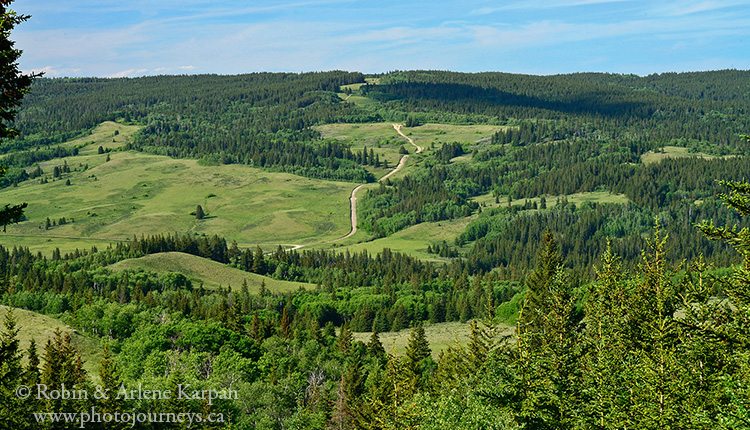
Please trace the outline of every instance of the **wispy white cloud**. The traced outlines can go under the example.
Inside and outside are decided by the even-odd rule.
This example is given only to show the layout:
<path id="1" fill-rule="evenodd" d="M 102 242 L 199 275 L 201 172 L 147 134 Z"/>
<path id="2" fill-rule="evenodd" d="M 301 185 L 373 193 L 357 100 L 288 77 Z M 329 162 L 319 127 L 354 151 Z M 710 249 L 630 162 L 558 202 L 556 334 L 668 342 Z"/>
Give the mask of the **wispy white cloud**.
<path id="1" fill-rule="evenodd" d="M 534 10 L 560 8 L 583 6 L 599 4 L 620 3 L 629 2 L 633 0 L 553 0 L 549 1 L 539 0 L 528 0 L 530 1 L 519 2 L 497 7 L 483 7 L 471 10 L 468 14 L 475 16 L 492 14 L 497 12 L 517 10 Z"/>
<path id="2" fill-rule="evenodd" d="M 23 73 L 28 74 L 37 74 L 41 73 L 48 77 L 74 76 L 81 72 L 81 68 L 61 68 L 53 66 L 46 66 L 39 68 L 34 68 L 27 70 L 23 70 Z"/>
<path id="3" fill-rule="evenodd" d="M 143 69 L 130 69 L 117 72 L 106 77 L 116 78 L 129 77 L 130 77 L 142 75 L 150 71 L 150 70 L 146 68 L 141 68 Z"/>
<path id="4" fill-rule="evenodd" d="M 698 17 L 677 17 L 671 20 L 645 19 L 608 23 L 576 23 L 557 21 L 540 21 L 518 26 L 501 25 L 495 26 L 471 26 L 474 40 L 482 46 L 503 47 L 507 49 L 518 49 L 536 46 L 558 46 L 571 42 L 604 40 L 610 38 L 622 38 L 624 44 L 631 37 L 649 38 L 655 42 L 659 40 L 680 40 L 690 46 L 698 39 L 708 40 L 715 37 L 727 37 L 733 35 L 750 34 L 750 29 L 743 19 L 719 19 L 700 16 Z"/>
<path id="5" fill-rule="evenodd" d="M 720 2 L 714 1 L 686 1 L 682 0 L 665 5 L 659 5 L 650 9 L 650 14 L 657 16 L 682 16 L 700 13 L 701 14 L 722 10 L 739 6 L 750 6 L 750 1 L 744 0 L 724 0 Z"/>
<path id="6" fill-rule="evenodd" d="M 507 50 L 522 49 L 535 46 L 556 45 L 572 42 L 647 33 L 651 28 L 647 21 L 634 21 L 615 25 L 599 24 L 575 24 L 562 22 L 540 21 L 517 27 L 471 26 L 474 40 L 480 45 L 490 47 L 501 47 Z"/>

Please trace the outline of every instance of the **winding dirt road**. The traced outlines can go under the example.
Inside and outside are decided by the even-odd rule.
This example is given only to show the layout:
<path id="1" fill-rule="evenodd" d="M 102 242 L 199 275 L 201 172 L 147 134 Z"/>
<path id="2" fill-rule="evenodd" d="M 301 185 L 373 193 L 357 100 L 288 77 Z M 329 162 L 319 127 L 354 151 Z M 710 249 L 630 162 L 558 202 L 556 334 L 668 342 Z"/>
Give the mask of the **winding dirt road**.
<path id="1" fill-rule="evenodd" d="M 357 194 L 359 190 L 367 184 L 360 184 L 352 190 L 350 197 L 350 207 L 351 229 L 347 235 L 337 238 L 322 243 L 334 243 L 348 238 L 357 233 Z M 406 154 L 401 157 L 397 166 L 392 170 L 378 180 L 378 182 L 381 182 L 400 171 L 404 166 L 410 155 Z M 391 124 L 396 131 L 396 132 L 403 137 L 412 145 L 416 148 L 415 154 L 423 151 L 423 147 L 416 145 L 412 139 L 404 134 L 401 130 L 402 124 Z M 310 245 L 295 245 L 289 244 L 283 246 L 290 246 L 290 250 L 300 249 L 301 248 Z"/>
<path id="2" fill-rule="evenodd" d="M 326 242 L 327 243 L 337 242 L 352 236 L 357 232 L 357 193 L 365 184 L 361 184 L 353 189 L 350 198 L 351 226 L 351 231 L 346 235 L 336 239 Z M 382 182 L 399 171 L 404 167 L 409 155 L 407 154 L 401 157 L 397 166 L 392 170 L 377 181 Z M 416 148 L 415 154 L 423 151 L 423 147 L 416 145 L 412 139 L 404 134 L 401 130 L 402 124 L 392 124 L 393 128 L 403 137 Z"/>
<path id="3" fill-rule="evenodd" d="M 391 124 L 394 128 L 400 135 L 408 140 L 417 149 L 415 153 L 419 153 L 423 151 L 423 147 L 416 145 L 412 139 L 404 134 L 401 130 L 402 126 L 401 124 Z"/>
<path id="4" fill-rule="evenodd" d="M 337 242 L 352 236 L 357 232 L 357 197 L 356 195 L 359 190 L 367 184 L 361 184 L 356 187 L 353 190 L 350 197 L 351 227 L 351 231 L 346 235 L 336 239 L 326 242 L 327 243 Z M 409 155 L 403 155 L 395 168 L 378 180 L 379 183 L 401 170 L 404 166 Z M 417 147 L 420 149 L 417 152 L 421 151 L 421 147 Z"/>

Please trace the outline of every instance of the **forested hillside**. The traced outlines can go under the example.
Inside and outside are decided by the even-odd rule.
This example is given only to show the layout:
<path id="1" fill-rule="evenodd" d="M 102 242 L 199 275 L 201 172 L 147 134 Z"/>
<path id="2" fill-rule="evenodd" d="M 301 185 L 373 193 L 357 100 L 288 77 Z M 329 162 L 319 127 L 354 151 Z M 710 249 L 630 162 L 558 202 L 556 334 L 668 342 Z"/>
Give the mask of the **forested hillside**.
<path id="1" fill-rule="evenodd" d="M 333 142 L 320 142 L 319 137 L 308 127 L 313 124 L 352 114 L 334 93 L 341 85 L 364 81 L 360 73 L 327 72 L 297 75 L 267 73 L 236 76 L 162 76 L 132 79 L 38 79 L 15 124 L 21 132 L 22 139 L 3 146 L 4 151 L 59 143 L 89 130 L 105 120 L 134 121 L 145 126 L 132 145 L 133 149 L 177 157 L 203 158 L 208 163 L 240 163 L 314 177 L 365 182 L 372 178 L 353 162 L 354 154 Z"/>
<path id="2" fill-rule="evenodd" d="M 86 371 L 69 337 L 59 332 L 49 343 L 20 350 L 12 312 L 0 330 L 0 416 L 16 428 L 77 428 L 80 424 L 35 423 L 33 412 L 150 412 L 221 418 L 220 422 L 191 422 L 191 428 L 306 429 L 481 429 L 750 428 L 748 310 L 750 263 L 748 152 L 750 71 L 726 71 L 643 76 L 600 74 L 546 76 L 428 71 L 400 71 L 374 76 L 345 72 L 252 74 L 232 76 L 162 76 L 127 79 L 37 79 L 16 120 L 19 136 L 0 145 L 1 163 L 8 168 L 0 190 L 6 196 L 48 196 L 51 209 L 69 211 L 49 219 L 25 219 L 10 228 L 0 249 L 0 303 L 56 317 L 102 350 L 98 376 Z M 17 387 L 37 384 L 80 388 L 175 390 L 187 383 L 198 397 L 165 402 L 143 399 L 19 399 Z M 208 261 L 203 267 L 231 268 L 233 282 L 211 288 L 177 269 L 149 271 L 137 265 L 146 256 L 164 257 L 156 261 Z M 358 234 L 330 239 L 335 205 L 349 207 L 349 189 L 382 178 L 364 187 L 357 206 Z M 463 322 L 469 338 L 437 353 L 425 334 L 447 322 Z M 441 231 L 446 220 L 462 228 L 451 234 L 413 234 L 417 249 L 398 253 L 385 246 L 401 233 L 420 227 Z M 263 243 L 242 243 L 211 232 L 228 225 L 258 231 Z M 378 333 L 411 329 L 404 353 L 382 343 Z M 291 202 L 322 206 L 315 225 L 300 227 L 294 217 L 310 216 Z M 132 232 L 107 244 L 106 226 L 132 218 Z M 186 427 L 161 421 L 121 426 L 160 429 Z M 189 179 L 211 181 L 211 189 L 198 188 L 178 188 Z M 228 205 L 263 215 L 229 218 Z M 350 246 L 378 245 L 378 252 L 350 251 Z M 58 240 L 81 245 L 78 249 L 55 249 Z M 385 179 L 385 174 L 400 160 L 404 168 Z M 368 342 L 355 341 L 353 332 L 368 332 Z M 202 393 L 225 393 L 209 401 Z M 83 189 L 102 196 L 77 195 Z M 249 202 L 229 201 L 236 194 Z"/>

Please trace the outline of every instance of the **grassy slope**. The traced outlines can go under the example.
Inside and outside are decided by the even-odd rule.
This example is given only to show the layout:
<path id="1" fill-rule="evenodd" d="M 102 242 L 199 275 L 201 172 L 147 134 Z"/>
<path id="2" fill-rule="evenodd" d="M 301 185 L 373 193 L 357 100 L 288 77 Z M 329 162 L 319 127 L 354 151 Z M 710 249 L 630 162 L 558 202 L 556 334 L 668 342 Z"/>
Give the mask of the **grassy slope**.
<path id="1" fill-rule="evenodd" d="M 576 193 L 565 196 L 569 203 L 573 203 L 579 205 L 585 202 L 600 203 L 611 203 L 626 204 L 630 200 L 623 194 L 612 194 L 607 191 L 592 191 L 594 192 Z M 499 203 L 495 203 L 495 198 L 491 193 L 475 197 L 474 200 L 484 207 L 490 207 L 507 206 L 507 195 L 499 195 Z M 552 207 L 556 205 L 558 199 L 563 196 L 545 196 L 548 207 Z M 523 206 L 527 199 L 517 199 L 512 201 L 512 206 Z M 527 200 L 539 204 L 541 199 L 537 197 Z"/>
<path id="2" fill-rule="evenodd" d="M 28 221 L 8 227 L 8 232 L 0 237 L 0 244 L 6 246 L 23 245 L 45 253 L 59 246 L 64 251 L 128 239 L 135 234 L 195 233 L 216 234 L 238 242 L 242 246 L 254 247 L 257 243 L 272 250 L 279 244 L 316 242 L 340 237 L 349 231 L 349 195 L 354 184 L 311 179 L 283 173 L 272 173 L 241 165 L 199 166 L 195 160 L 176 159 L 133 152 L 111 152 L 111 162 L 105 162 L 106 155 L 95 154 L 99 144 L 112 143 L 112 133 L 106 132 L 105 142 L 101 139 L 82 148 L 81 155 L 66 160 L 71 169 L 90 167 L 84 171 L 72 172 L 53 182 L 50 174 L 48 184 L 40 184 L 39 180 L 27 181 L 14 188 L 0 189 L 0 202 L 28 202 L 26 213 Z M 45 230 L 44 225 L 46 217 L 55 220 L 64 217 L 75 222 Z M 191 214 L 199 203 L 210 216 L 199 222 Z M 42 165 L 43 171 L 51 173 L 53 165 L 62 164 L 64 160 L 54 160 Z M 65 186 L 65 179 L 70 179 L 71 186 Z M 121 133 L 115 139 L 126 139 Z"/>
<path id="3" fill-rule="evenodd" d="M 64 143 L 63 146 L 79 146 L 79 155 L 90 155 L 97 154 L 99 145 L 105 150 L 113 150 L 119 148 L 132 141 L 132 136 L 142 127 L 134 125 L 131 125 L 109 121 L 105 121 L 88 134 Z"/>
<path id="4" fill-rule="evenodd" d="M 438 147 L 437 142 L 457 142 L 467 144 L 481 144 L 489 141 L 494 133 L 500 130 L 504 130 L 508 128 L 503 126 L 485 125 L 460 125 L 438 124 L 429 123 L 415 127 L 401 129 L 405 134 L 424 146 L 429 146 L 431 142 L 435 142 Z"/>
<path id="5" fill-rule="evenodd" d="M 427 261 L 449 261 L 432 254 L 427 253 L 427 245 L 440 244 L 444 240 L 452 246 L 455 238 L 461 234 L 470 221 L 477 217 L 473 216 L 447 221 L 422 223 L 405 229 L 383 238 L 354 244 L 348 244 L 340 250 L 347 249 L 352 252 L 360 252 L 365 250 L 372 255 L 381 252 L 385 247 L 394 251 L 408 254 Z"/>
<path id="6" fill-rule="evenodd" d="M 181 160 L 139 153 L 118 151 L 110 153 L 111 161 L 106 162 L 106 154 L 97 154 L 97 148 L 116 149 L 128 142 L 139 127 L 106 121 L 90 134 L 64 144 L 80 147 L 80 156 L 65 159 L 72 169 L 88 169 L 67 174 L 53 182 L 51 176 L 52 168 L 65 160 L 52 160 L 41 164 L 51 183 L 41 185 L 39 180 L 28 181 L 15 188 L 0 189 L 0 202 L 28 202 L 27 221 L 8 228 L 8 232 L 0 237 L 0 244 L 7 246 L 22 245 L 47 254 L 58 246 L 63 252 L 95 246 L 101 247 L 118 240 L 127 240 L 134 235 L 194 232 L 200 234 L 216 234 L 238 242 L 241 247 L 253 247 L 258 244 L 271 251 L 279 244 L 306 244 L 319 243 L 318 247 L 347 246 L 351 249 L 378 252 L 386 247 L 432 261 L 436 257 L 425 252 L 427 243 L 451 242 L 472 218 L 414 226 L 390 237 L 368 242 L 371 237 L 363 231 L 341 243 L 325 243 L 342 236 L 349 230 L 348 196 L 355 184 L 309 179 L 287 174 L 272 173 L 240 165 L 200 166 L 193 160 Z M 394 167 L 399 157 L 397 150 L 403 144 L 411 153 L 415 149 L 398 135 L 390 123 L 372 124 L 333 124 L 316 127 L 327 138 L 334 138 L 350 143 L 355 151 L 367 145 Z M 485 141 L 501 127 L 480 125 L 470 126 L 426 124 L 403 130 L 430 153 L 430 142 L 461 142 L 469 145 Z M 570 202 L 594 201 L 627 202 L 624 197 L 603 192 L 568 196 Z M 425 154 L 412 154 L 398 178 L 420 167 Z M 45 230 L 44 222 L 47 217 L 54 220 L 64 217 L 75 222 Z M 198 221 L 190 214 L 199 203 L 209 213 L 206 219 Z M 498 206 L 491 195 L 476 197 L 478 202 L 489 207 Z M 216 282 L 208 277 L 203 281 L 207 284 L 226 284 L 220 276 Z M 376 177 L 386 173 L 385 169 L 372 169 Z M 548 204 L 553 206 L 556 197 L 548 197 Z M 499 205 L 508 204 L 502 196 Z M 64 185 L 68 178 L 72 185 Z"/>
<path id="7" fill-rule="evenodd" d="M 641 162 L 644 164 L 649 164 L 661 161 L 666 158 L 674 158 L 697 157 L 709 159 L 717 158 L 715 156 L 703 153 L 693 153 L 689 152 L 688 148 L 673 146 L 666 146 L 662 148 L 663 152 L 657 152 L 651 151 L 644 153 L 641 157 Z M 724 156 L 724 158 L 731 157 L 733 156 Z"/>
<path id="8" fill-rule="evenodd" d="M 496 132 L 508 128 L 501 126 L 479 125 L 456 125 L 428 123 L 420 126 L 409 128 L 403 128 L 402 131 L 417 142 L 427 147 L 434 141 L 439 148 L 438 142 L 458 142 L 468 144 L 474 144 L 485 141 Z M 401 137 L 397 134 L 390 122 L 388 123 L 351 124 L 331 124 L 314 127 L 321 133 L 324 138 L 333 138 L 346 141 L 361 142 L 369 147 L 387 140 L 390 144 L 399 146 L 403 144 L 411 153 L 413 148 Z"/>
<path id="9" fill-rule="evenodd" d="M 374 124 L 330 124 L 313 127 L 326 139 L 336 139 L 350 144 L 352 151 L 356 152 L 360 150 L 365 146 L 379 155 L 381 161 L 387 161 L 390 167 L 394 167 L 398 162 L 400 158 L 398 151 L 399 147 L 407 143 L 404 139 L 398 136 L 391 123 L 376 123 Z M 374 173 L 379 177 L 383 175 L 381 174 Z"/>
<path id="10" fill-rule="evenodd" d="M 32 338 L 36 341 L 38 354 L 41 358 L 44 353 L 44 346 L 53 335 L 57 328 L 64 333 L 70 333 L 73 345 L 79 350 L 84 361 L 84 369 L 94 378 L 98 379 L 98 370 L 101 358 L 102 347 L 98 339 L 82 335 L 60 321 L 51 317 L 22 309 L 14 309 L 14 314 L 17 320 L 20 344 L 25 360 L 29 344 Z M 0 318 L 4 318 L 8 308 L 0 305 Z"/>
<path id="11" fill-rule="evenodd" d="M 437 359 L 441 351 L 454 344 L 467 345 L 470 331 L 468 323 L 454 322 L 446 322 L 448 323 L 428 324 L 424 325 L 425 333 L 431 349 L 433 358 Z M 398 332 L 390 332 L 380 333 L 379 337 L 387 353 L 392 354 L 394 351 L 399 356 L 403 355 L 410 336 L 411 329 L 405 329 Z M 365 343 L 369 341 L 371 334 L 369 331 L 362 333 L 354 333 L 354 338 Z M 505 335 L 512 333 L 513 328 L 507 325 L 502 334 Z"/>
<path id="12" fill-rule="evenodd" d="M 168 252 L 149 255 L 144 257 L 121 261 L 109 267 L 114 270 L 122 270 L 129 269 L 134 270 L 141 269 L 158 273 L 174 272 L 181 273 L 190 279 L 196 287 L 202 282 L 206 288 L 215 288 L 220 285 L 224 287 L 230 286 L 237 291 L 242 284 L 243 280 L 246 280 L 250 291 L 256 293 L 260 290 L 261 281 L 265 281 L 266 287 L 273 292 L 284 292 L 295 291 L 301 286 L 308 289 L 315 288 L 314 284 L 281 281 L 247 272 L 207 259 L 183 253 L 173 252 Z"/>

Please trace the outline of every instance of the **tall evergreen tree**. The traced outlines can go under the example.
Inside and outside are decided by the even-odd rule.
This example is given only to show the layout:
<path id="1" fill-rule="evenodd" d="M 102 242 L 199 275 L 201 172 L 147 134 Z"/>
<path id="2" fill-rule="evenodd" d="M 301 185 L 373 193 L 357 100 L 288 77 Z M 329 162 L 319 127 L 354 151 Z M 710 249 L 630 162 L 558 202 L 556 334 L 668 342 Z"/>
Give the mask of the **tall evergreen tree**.
<path id="1" fill-rule="evenodd" d="M 292 317 L 290 314 L 289 308 L 286 305 L 283 310 L 279 328 L 279 337 L 287 339 L 292 339 L 292 326 L 291 328 L 292 321 Z"/>
<path id="2" fill-rule="evenodd" d="M 596 270 L 597 281 L 593 283 L 585 302 L 585 310 L 586 340 L 588 351 L 582 364 L 589 370 L 585 373 L 585 385 L 590 393 L 586 406 L 585 420 L 591 428 L 612 428 L 613 423 L 623 422 L 629 415 L 629 407 L 628 392 L 621 387 L 627 386 L 628 375 L 627 362 L 623 357 L 627 357 L 630 351 L 628 346 L 629 328 L 627 321 L 633 294 L 625 277 L 620 259 L 612 253 L 609 245 L 602 259 L 602 266 Z"/>
<path id="3" fill-rule="evenodd" d="M 116 361 L 110 352 L 108 342 L 106 342 L 104 348 L 99 368 L 99 375 L 102 389 L 107 395 L 100 399 L 97 406 L 101 414 L 109 413 L 114 414 L 119 411 L 125 410 L 127 405 L 126 401 L 118 398 L 117 394 L 123 384 L 120 371 L 117 367 Z M 107 428 L 111 428 L 120 429 L 128 427 L 127 423 L 119 422 L 108 423 Z"/>
<path id="4" fill-rule="evenodd" d="M 354 340 L 353 335 L 351 331 L 347 322 L 345 322 L 342 326 L 338 337 L 335 344 L 338 351 L 348 355 L 351 351 Z"/>
<path id="5" fill-rule="evenodd" d="M 18 335 L 19 330 L 16 326 L 16 319 L 13 311 L 9 308 L 3 318 L 3 330 L 0 334 L 0 422 L 4 423 L 9 428 L 23 428 L 24 417 L 19 416 L 19 412 L 23 410 L 23 402 L 16 394 L 16 390 L 22 382 L 23 368 L 21 364 L 21 356 Z"/>
<path id="6" fill-rule="evenodd" d="M 373 323 L 371 335 L 367 345 L 367 351 L 368 355 L 375 357 L 379 360 L 384 361 L 386 357 L 386 353 L 382 344 L 380 340 L 379 335 L 378 329 L 376 320 Z"/>
<path id="7" fill-rule="evenodd" d="M 412 374 L 414 379 L 413 383 L 416 389 L 421 388 L 425 385 L 425 376 L 423 373 L 425 370 L 426 361 L 431 355 L 431 350 L 422 324 L 421 322 L 416 324 L 412 327 L 409 339 L 405 351 L 404 364 L 407 370 Z"/>
<path id="8" fill-rule="evenodd" d="M 48 339 L 44 349 L 41 383 L 53 389 L 61 390 L 63 389 L 72 391 L 81 390 L 88 393 L 91 388 L 88 383 L 80 354 L 73 344 L 69 333 L 64 333 L 56 329 L 51 339 Z M 61 398 L 52 398 L 46 401 L 48 410 L 55 412 L 82 412 L 88 409 L 91 399 L 79 396 L 71 401 Z M 58 423 L 59 428 L 75 428 L 77 425 Z"/>
<path id="9" fill-rule="evenodd" d="M 267 266 L 263 252 L 259 245 L 258 247 L 257 245 L 255 254 L 253 259 L 253 263 L 251 271 L 261 275 L 265 275 L 267 271 Z"/>
<path id="10" fill-rule="evenodd" d="M 38 353 L 35 339 L 32 337 L 29 344 L 28 350 L 28 359 L 24 377 L 25 383 L 30 386 L 34 386 L 39 382 L 40 374 L 40 359 Z"/>
<path id="11" fill-rule="evenodd" d="M 0 92 L 2 96 L 0 100 L 0 140 L 12 138 L 19 133 L 12 126 L 22 99 L 27 92 L 34 78 L 39 75 L 21 73 L 18 61 L 23 51 L 15 48 L 15 42 L 9 39 L 11 33 L 15 26 L 27 20 L 30 16 L 17 14 L 15 11 L 8 9 L 13 0 L 0 0 Z M 23 210 L 27 207 L 26 203 L 15 205 L 7 204 L 0 208 L 0 223 L 4 232 L 7 225 L 19 221 L 23 215 Z M 0 178 L 5 174 L 5 169 L 0 167 Z"/>
<path id="12" fill-rule="evenodd" d="M 519 318 L 519 322 L 525 333 L 536 332 L 544 332 L 548 329 L 544 326 L 544 316 L 548 314 L 550 303 L 549 299 L 550 289 L 555 279 L 563 270 L 563 261 L 558 252 L 558 244 L 548 228 L 543 238 L 543 248 L 539 253 L 536 267 L 526 280 L 526 297 L 522 312 Z"/>
<path id="13" fill-rule="evenodd" d="M 747 401 L 750 395 L 750 229 L 746 228 L 739 229 L 737 225 L 718 227 L 711 221 L 705 221 L 698 227 L 709 239 L 722 241 L 734 247 L 742 258 L 741 265 L 737 266 L 729 278 L 721 282 L 720 287 L 727 300 L 723 302 L 717 302 L 707 293 L 712 290 L 700 282 L 694 283 L 700 287 L 692 298 L 691 305 L 697 301 L 701 305 L 690 308 L 687 317 L 691 329 L 698 334 L 699 338 L 713 340 L 707 350 L 724 350 L 722 359 L 729 366 L 719 376 L 716 386 L 721 387 L 718 398 L 730 400 L 716 403 L 718 411 L 716 420 L 728 428 L 747 428 L 750 424 L 750 405 Z M 727 206 L 733 209 L 743 216 L 750 216 L 750 182 L 724 181 L 720 183 L 731 190 L 719 196 Z M 750 137 L 744 135 L 744 139 L 750 142 Z M 696 360 L 698 364 L 705 360 Z"/>

